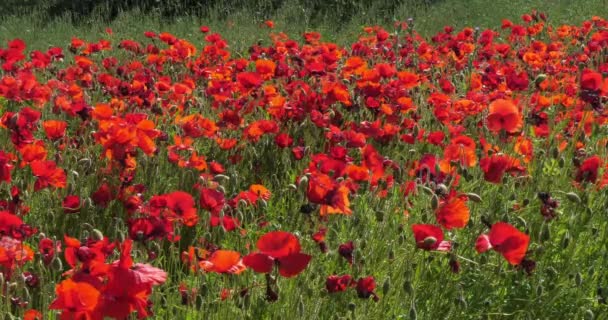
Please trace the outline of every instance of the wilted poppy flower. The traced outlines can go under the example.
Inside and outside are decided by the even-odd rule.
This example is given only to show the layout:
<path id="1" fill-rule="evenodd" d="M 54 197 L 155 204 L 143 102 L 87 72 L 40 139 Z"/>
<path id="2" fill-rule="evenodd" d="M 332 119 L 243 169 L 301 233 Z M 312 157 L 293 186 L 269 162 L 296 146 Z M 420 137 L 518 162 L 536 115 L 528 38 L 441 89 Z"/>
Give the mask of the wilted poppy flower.
<path id="1" fill-rule="evenodd" d="M 267 273 L 271 271 L 274 264 L 278 265 L 279 274 L 285 277 L 292 277 L 303 271 L 312 257 L 306 254 L 300 253 L 300 246 L 299 241 L 296 236 L 290 233 L 282 231 L 274 231 L 263 235 L 258 241 L 256 245 L 260 252 L 247 255 L 243 259 L 244 265 L 251 268 L 255 271 L 261 273 Z"/>
<path id="2" fill-rule="evenodd" d="M 526 254 L 529 242 L 529 236 L 507 223 L 503 222 L 498 222 L 492 226 L 489 235 L 481 234 L 476 241 L 476 249 L 478 253 L 482 253 L 490 249 L 493 249 L 501 254 L 511 265 L 518 265 L 524 258 Z"/>
<path id="3" fill-rule="evenodd" d="M 353 263 L 353 257 L 354 245 L 352 241 L 347 241 L 349 242 L 340 245 L 338 249 L 339 254 L 344 258 L 351 264 Z"/>
<path id="4" fill-rule="evenodd" d="M 349 275 L 337 276 L 339 275 L 329 275 L 326 280 L 326 288 L 329 293 L 343 292 L 354 285 L 355 285 L 353 278 Z"/>
<path id="5" fill-rule="evenodd" d="M 487 126 L 490 131 L 497 132 L 504 130 L 509 133 L 514 133 L 519 131 L 523 124 L 523 120 L 518 108 L 511 100 L 497 99 L 492 102 L 489 107 L 489 114 L 487 118 Z"/>

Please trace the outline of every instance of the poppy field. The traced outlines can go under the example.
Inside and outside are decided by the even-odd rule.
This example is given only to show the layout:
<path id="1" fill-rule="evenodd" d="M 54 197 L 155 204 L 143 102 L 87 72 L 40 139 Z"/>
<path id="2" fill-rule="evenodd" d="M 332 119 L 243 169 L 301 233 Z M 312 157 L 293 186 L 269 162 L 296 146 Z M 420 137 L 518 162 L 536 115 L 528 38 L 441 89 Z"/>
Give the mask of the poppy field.
<path id="1" fill-rule="evenodd" d="M 133 38 L 121 38 L 109 27 L 100 38 L 90 42 L 74 34 L 72 41 L 37 50 L 18 37 L 0 45 L 0 319 L 351 319 L 608 319 L 608 19 L 594 15 L 578 25 L 556 21 L 535 10 L 516 19 L 504 19 L 491 28 L 447 27 L 429 37 L 420 34 L 413 19 L 397 22 L 390 27 L 363 26 L 357 39 L 345 45 L 325 40 L 323 33 L 285 34 L 269 19 L 262 24 L 266 40 L 250 44 L 245 51 L 233 50 L 221 31 L 200 25 L 196 42 L 162 30 L 151 30 Z"/>

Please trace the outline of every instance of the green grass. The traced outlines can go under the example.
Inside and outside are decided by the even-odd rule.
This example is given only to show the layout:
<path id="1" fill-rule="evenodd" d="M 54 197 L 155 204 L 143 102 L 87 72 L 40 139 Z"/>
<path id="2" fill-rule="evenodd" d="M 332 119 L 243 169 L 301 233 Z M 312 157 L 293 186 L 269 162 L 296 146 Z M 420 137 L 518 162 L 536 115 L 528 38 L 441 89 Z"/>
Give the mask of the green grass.
<path id="1" fill-rule="evenodd" d="M 390 29 L 395 21 L 403 21 L 413 17 L 416 30 L 424 35 L 429 36 L 449 25 L 459 28 L 467 26 L 484 28 L 497 27 L 503 18 L 519 21 L 520 16 L 535 9 L 548 15 L 550 21 L 577 24 L 593 16 L 608 17 L 608 0 L 550 0 L 546 1 L 534 0 L 499 0 L 495 1 L 477 0 L 464 1 L 460 0 L 449 0 L 433 2 L 430 6 L 424 5 L 417 1 L 410 0 L 397 7 L 393 15 L 388 15 L 384 12 L 377 12 L 373 5 L 366 11 L 360 12 L 348 21 L 339 23 L 330 14 L 312 19 L 307 9 L 296 2 L 288 2 L 270 18 L 276 23 L 275 31 L 284 32 L 296 39 L 305 31 L 319 31 L 325 40 L 345 44 L 354 41 L 364 25 L 382 25 Z M 115 20 L 108 24 L 102 22 L 105 16 L 104 9 L 100 8 L 84 21 L 74 24 L 68 15 L 46 22 L 44 11 L 35 11 L 31 15 L 9 16 L 0 18 L 0 41 L 22 37 L 31 48 L 42 49 L 52 46 L 68 43 L 73 36 L 81 37 L 86 40 L 94 40 L 106 35 L 104 31 L 108 26 L 115 32 L 115 39 L 140 38 L 144 31 L 167 31 L 200 44 L 202 38 L 198 28 L 202 25 L 209 25 L 213 31 L 219 32 L 228 40 L 234 52 L 243 52 L 252 44 L 260 40 L 266 40 L 267 29 L 261 26 L 267 17 L 265 13 L 251 9 L 233 9 L 233 13 L 228 16 L 224 15 L 224 11 L 220 6 L 204 17 L 186 16 L 166 19 L 152 13 L 144 14 L 136 10 L 121 13 Z"/>

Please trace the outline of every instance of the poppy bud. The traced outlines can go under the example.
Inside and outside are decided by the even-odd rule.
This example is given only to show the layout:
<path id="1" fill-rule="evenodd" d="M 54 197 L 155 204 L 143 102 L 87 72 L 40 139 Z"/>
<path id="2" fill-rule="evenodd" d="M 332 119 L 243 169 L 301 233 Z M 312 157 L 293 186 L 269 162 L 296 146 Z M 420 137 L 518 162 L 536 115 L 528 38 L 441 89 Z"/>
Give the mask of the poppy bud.
<path id="1" fill-rule="evenodd" d="M 550 266 L 551 267 L 549 267 L 545 269 L 547 273 L 548 276 L 553 278 L 554 277 L 558 275 L 558 273 L 556 269 Z"/>
<path id="2" fill-rule="evenodd" d="M 594 320 L 595 318 L 595 316 L 592 310 L 588 309 L 587 309 L 584 314 L 584 319 L 587 320 Z"/>
<path id="3" fill-rule="evenodd" d="M 465 298 L 461 295 L 455 299 L 457 304 L 463 308 L 467 308 L 468 305 L 465 299 Z"/>
<path id="4" fill-rule="evenodd" d="M 384 281 L 382 289 L 383 295 L 384 297 L 387 294 L 390 289 L 390 282 L 388 278 Z"/>
<path id="5" fill-rule="evenodd" d="M 580 287 L 581 286 L 583 281 L 582 276 L 583 275 L 579 272 L 577 272 L 575 276 L 575 285 L 576 283 L 577 287 Z"/>
<path id="6" fill-rule="evenodd" d="M 354 312 L 356 308 L 356 304 L 352 302 L 351 301 L 348 305 L 348 309 L 352 312 Z"/>
<path id="7" fill-rule="evenodd" d="M 547 75 L 545 74 L 540 74 L 535 78 L 534 83 L 537 85 L 543 82 L 547 77 Z"/>
<path id="8" fill-rule="evenodd" d="M 540 284 L 539 284 L 536 289 L 536 293 L 538 297 L 542 296 L 544 289 L 542 285 Z"/>
<path id="9" fill-rule="evenodd" d="M 384 219 L 384 212 L 380 210 L 376 210 L 378 211 L 375 211 L 376 220 L 379 222 L 382 222 Z"/>
<path id="10" fill-rule="evenodd" d="M 549 241 L 551 237 L 551 233 L 548 224 L 544 223 L 543 223 L 541 231 L 540 237 L 542 241 Z"/>
<path id="11" fill-rule="evenodd" d="M 482 201 L 482 199 L 478 194 L 474 193 L 467 193 L 466 195 L 468 198 L 470 200 L 478 203 Z"/>
<path id="12" fill-rule="evenodd" d="M 100 230 L 96 229 L 93 229 L 92 232 L 92 238 L 95 240 L 100 241 L 104 239 L 104 235 L 103 234 Z"/>
<path id="13" fill-rule="evenodd" d="M 300 299 L 298 305 L 298 312 L 301 318 L 305 314 L 306 310 L 304 302 Z"/>
<path id="14" fill-rule="evenodd" d="M 407 280 L 406 280 L 403 285 L 403 289 L 406 293 L 411 295 L 413 293 L 414 289 L 411 281 Z"/>
<path id="15" fill-rule="evenodd" d="M 227 176 L 222 174 L 218 174 L 214 176 L 214 180 L 217 181 L 221 181 L 226 180 L 226 181 L 230 180 L 230 177 Z"/>
<path id="16" fill-rule="evenodd" d="M 566 193 L 566 195 L 567 199 L 575 203 L 581 203 L 582 201 L 580 197 L 574 192 L 568 192 L 570 193 Z"/>
<path id="17" fill-rule="evenodd" d="M 417 320 L 417 312 L 414 304 L 413 303 L 409 311 L 409 315 L 411 320 Z"/>
<path id="18" fill-rule="evenodd" d="M 562 248 L 564 248 L 564 249 L 568 247 L 570 242 L 570 236 L 569 232 L 566 231 L 563 238 L 562 239 Z"/>
<path id="19" fill-rule="evenodd" d="M 51 266 L 53 270 L 60 272 L 64 271 L 63 270 L 63 265 L 61 259 L 55 257 Z"/>
<path id="20" fill-rule="evenodd" d="M 438 208 L 439 204 L 439 200 L 437 196 L 435 195 L 433 195 L 431 199 L 431 206 L 433 210 L 436 210 Z"/>

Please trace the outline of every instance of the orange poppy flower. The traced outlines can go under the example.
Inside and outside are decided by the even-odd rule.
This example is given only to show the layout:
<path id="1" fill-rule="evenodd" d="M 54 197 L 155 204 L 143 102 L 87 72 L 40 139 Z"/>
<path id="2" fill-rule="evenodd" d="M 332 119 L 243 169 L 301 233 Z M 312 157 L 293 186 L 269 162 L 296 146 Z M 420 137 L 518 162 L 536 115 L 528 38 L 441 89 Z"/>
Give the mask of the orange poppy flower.
<path id="1" fill-rule="evenodd" d="M 55 120 L 49 120 L 43 122 L 43 127 L 45 131 L 47 138 L 51 140 L 56 140 L 61 138 L 65 135 L 65 131 L 67 127 L 67 123 L 65 121 Z"/>
<path id="2" fill-rule="evenodd" d="M 102 315 L 96 314 L 95 310 L 99 302 L 100 294 L 99 290 L 94 287 L 90 284 L 85 282 L 76 282 L 71 279 L 67 279 L 58 284 L 55 289 L 57 297 L 50 305 L 48 309 L 55 310 L 61 310 L 61 319 L 102 319 Z"/>
<path id="3" fill-rule="evenodd" d="M 238 252 L 229 250 L 218 250 L 213 252 L 210 257 L 206 260 L 200 262 L 199 265 L 201 268 L 207 272 L 238 274 L 246 270 L 245 264 L 244 266 Z"/>
<path id="4" fill-rule="evenodd" d="M 436 216 L 438 223 L 447 229 L 458 228 L 464 228 L 468 222 L 470 217 L 470 212 L 465 200 L 461 197 L 450 195 L 448 199 L 442 201 L 436 212 Z"/>
<path id="5" fill-rule="evenodd" d="M 444 160 L 449 161 L 453 161 L 461 163 L 463 166 L 472 167 L 477 164 L 476 147 L 475 141 L 471 138 L 463 135 L 456 137 L 452 139 L 449 145 L 445 148 L 444 153 Z"/>
<path id="6" fill-rule="evenodd" d="M 490 131 L 497 132 L 503 130 L 509 133 L 515 133 L 522 129 L 523 123 L 522 116 L 517 107 L 512 101 L 503 99 L 497 99 L 490 104 L 489 110 L 489 114 L 487 118 L 487 126 Z"/>

